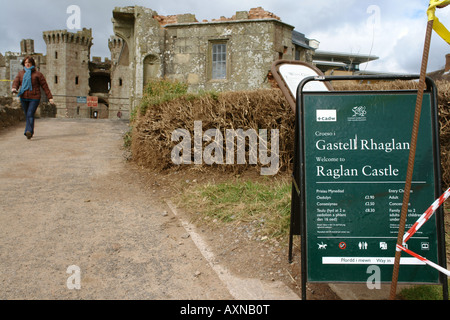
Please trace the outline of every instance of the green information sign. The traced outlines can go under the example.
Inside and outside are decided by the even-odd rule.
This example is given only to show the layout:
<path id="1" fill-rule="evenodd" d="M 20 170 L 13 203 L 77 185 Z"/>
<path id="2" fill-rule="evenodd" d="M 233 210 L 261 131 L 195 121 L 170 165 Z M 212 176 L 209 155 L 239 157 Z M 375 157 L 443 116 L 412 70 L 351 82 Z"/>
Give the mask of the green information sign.
<path id="1" fill-rule="evenodd" d="M 391 281 L 408 160 L 416 94 L 410 93 L 333 94 L 307 93 L 304 97 L 303 113 L 305 197 L 307 256 L 307 279 L 311 282 L 366 282 L 369 276 L 368 266 L 378 266 L 382 282 Z M 439 195 L 436 191 L 435 149 L 433 118 L 431 98 L 429 93 L 424 95 L 414 173 L 408 210 L 407 229 L 411 226 Z M 409 249 L 438 264 L 438 245 L 435 218 L 432 218 L 408 243 Z M 400 282 L 439 283 L 439 273 L 415 258 L 404 254 L 401 260 Z"/>
<path id="2" fill-rule="evenodd" d="M 295 140 L 289 248 L 289 261 L 293 259 L 293 235 L 300 235 L 302 299 L 306 299 L 306 282 L 345 282 L 350 283 L 391 282 L 392 278 L 411 144 L 411 135 L 416 110 L 417 90 L 369 91 L 328 91 L 316 92 L 304 90 L 305 85 L 311 81 L 333 82 L 337 81 L 414 80 L 420 78 L 414 75 L 384 76 L 313 76 L 303 79 L 298 86 L 296 97 Z M 440 164 L 439 127 L 437 111 L 437 89 L 431 78 L 426 78 L 427 87 L 423 98 L 412 182 L 407 213 L 406 232 L 442 193 Z M 441 206 L 430 219 L 406 243 L 407 248 L 446 269 L 445 234 L 443 210 Z M 444 299 L 448 299 L 446 276 L 418 259 L 402 252 L 398 281 L 405 283 L 419 283 L 442 284 Z"/>

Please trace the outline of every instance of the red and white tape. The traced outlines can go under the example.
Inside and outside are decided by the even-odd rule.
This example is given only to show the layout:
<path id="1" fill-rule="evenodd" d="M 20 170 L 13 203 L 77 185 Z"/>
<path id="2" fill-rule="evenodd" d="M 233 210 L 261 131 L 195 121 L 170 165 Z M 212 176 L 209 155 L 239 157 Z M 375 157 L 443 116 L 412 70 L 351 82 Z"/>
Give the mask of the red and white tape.
<path id="1" fill-rule="evenodd" d="M 450 196 L 450 188 L 449 188 L 428 208 L 410 229 L 405 234 L 403 238 L 403 244 L 404 244 L 421 228 L 424 223 L 428 221 L 435 212 Z"/>
<path id="2" fill-rule="evenodd" d="M 422 227 L 425 222 L 427 222 L 436 211 L 450 196 L 450 187 L 437 199 L 435 201 L 421 216 L 411 228 L 405 234 L 403 238 L 403 246 L 396 244 L 396 250 L 399 251 L 401 250 L 407 253 L 441 272 L 450 277 L 450 272 L 444 268 L 413 252 L 405 247 L 407 241 Z"/>
<path id="3" fill-rule="evenodd" d="M 447 275 L 448 276 L 450 276 L 450 271 L 449 271 L 444 268 L 421 256 L 402 246 L 398 245 L 397 244 L 397 249 L 405 251 L 407 253 L 434 268 Z"/>

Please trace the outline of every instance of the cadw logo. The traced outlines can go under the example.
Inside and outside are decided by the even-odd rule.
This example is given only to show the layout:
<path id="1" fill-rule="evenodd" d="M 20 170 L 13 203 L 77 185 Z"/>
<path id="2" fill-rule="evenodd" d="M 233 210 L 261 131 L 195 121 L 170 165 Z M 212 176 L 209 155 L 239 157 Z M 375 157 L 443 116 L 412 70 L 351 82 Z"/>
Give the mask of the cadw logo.
<path id="1" fill-rule="evenodd" d="M 316 109 L 316 121 L 319 122 L 336 122 L 337 120 L 337 113 L 335 109 L 328 109 L 322 110 L 318 109 L 317 111 Z"/>

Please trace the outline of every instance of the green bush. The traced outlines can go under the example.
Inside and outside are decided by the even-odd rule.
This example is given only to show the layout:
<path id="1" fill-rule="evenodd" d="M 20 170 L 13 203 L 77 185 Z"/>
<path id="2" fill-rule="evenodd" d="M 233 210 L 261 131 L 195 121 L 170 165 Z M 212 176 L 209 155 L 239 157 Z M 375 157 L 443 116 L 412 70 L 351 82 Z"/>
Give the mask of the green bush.
<path id="1" fill-rule="evenodd" d="M 177 98 L 183 96 L 187 94 L 188 87 L 187 83 L 177 81 L 161 79 L 155 79 L 148 82 L 145 87 L 143 97 L 140 104 L 140 111 L 143 116 L 149 107 L 163 103 Z"/>

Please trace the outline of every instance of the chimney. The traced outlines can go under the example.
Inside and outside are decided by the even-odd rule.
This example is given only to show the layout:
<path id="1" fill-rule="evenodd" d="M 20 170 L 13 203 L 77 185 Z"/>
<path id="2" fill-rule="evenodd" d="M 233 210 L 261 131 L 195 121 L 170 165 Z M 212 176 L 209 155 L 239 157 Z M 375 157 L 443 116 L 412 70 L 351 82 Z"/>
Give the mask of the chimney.
<path id="1" fill-rule="evenodd" d="M 450 54 L 446 54 L 446 58 L 445 71 L 446 72 L 450 70 Z"/>

